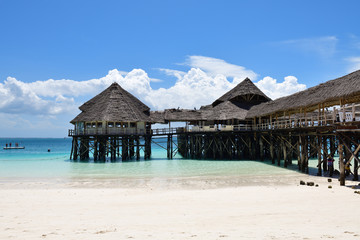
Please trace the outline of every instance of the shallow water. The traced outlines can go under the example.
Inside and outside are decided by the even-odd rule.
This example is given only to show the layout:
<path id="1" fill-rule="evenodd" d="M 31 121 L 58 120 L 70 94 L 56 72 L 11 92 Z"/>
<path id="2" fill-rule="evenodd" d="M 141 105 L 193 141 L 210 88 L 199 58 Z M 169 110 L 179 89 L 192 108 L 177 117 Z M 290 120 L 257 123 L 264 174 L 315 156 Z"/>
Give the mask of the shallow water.
<path id="1" fill-rule="evenodd" d="M 269 162 L 265 162 L 245 160 L 235 161 L 199 160 L 183 159 L 179 156 L 175 156 L 171 161 L 166 158 L 166 151 L 159 147 L 154 145 L 152 149 L 152 156 L 151 160 L 137 160 L 122 162 L 123 161 L 101 163 L 73 161 L 69 160 L 71 145 L 71 139 L 52 139 L 0 139 L 0 146 L 5 146 L 5 144 L 11 141 L 13 145 L 17 142 L 22 146 L 26 146 L 24 150 L 0 150 L 0 177 L 3 179 L 60 179 L 64 180 L 79 179 L 123 179 L 145 179 L 153 181 L 157 179 L 201 178 L 206 179 L 218 179 L 218 182 L 225 177 L 228 179 L 244 179 L 248 176 L 252 176 L 253 179 L 275 176 L 279 175 L 284 176 L 290 176 L 296 173 L 296 165 L 287 169 L 273 165 Z M 311 160 L 310 165 L 316 166 L 316 160 Z"/>

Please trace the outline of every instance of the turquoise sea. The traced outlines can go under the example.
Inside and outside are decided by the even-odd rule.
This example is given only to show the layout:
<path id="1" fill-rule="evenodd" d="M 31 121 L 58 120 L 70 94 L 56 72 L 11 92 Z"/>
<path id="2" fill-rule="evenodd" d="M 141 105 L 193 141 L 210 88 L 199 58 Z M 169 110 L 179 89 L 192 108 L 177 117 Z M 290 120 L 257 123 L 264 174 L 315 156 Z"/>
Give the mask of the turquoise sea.
<path id="1" fill-rule="evenodd" d="M 171 160 L 167 159 L 165 150 L 156 145 L 152 145 L 152 156 L 151 160 L 137 160 L 122 162 L 123 161 L 101 163 L 72 161 L 69 158 L 71 147 L 71 138 L 30 138 L 16 139 L 0 139 L 0 177 L 3 179 L 20 179 L 18 178 L 31 179 L 43 178 L 52 179 L 77 179 L 122 178 L 144 178 L 148 179 L 171 178 L 212 177 L 222 177 L 229 176 L 233 177 L 250 176 L 288 175 L 296 173 L 296 166 L 287 169 L 273 165 L 268 162 L 242 160 L 238 161 L 194 160 L 187 160 L 177 156 Z M 4 150 L 3 147 L 10 141 L 13 147 L 16 142 L 21 146 L 25 146 L 24 150 Z M 316 162 L 312 161 L 313 166 Z"/>

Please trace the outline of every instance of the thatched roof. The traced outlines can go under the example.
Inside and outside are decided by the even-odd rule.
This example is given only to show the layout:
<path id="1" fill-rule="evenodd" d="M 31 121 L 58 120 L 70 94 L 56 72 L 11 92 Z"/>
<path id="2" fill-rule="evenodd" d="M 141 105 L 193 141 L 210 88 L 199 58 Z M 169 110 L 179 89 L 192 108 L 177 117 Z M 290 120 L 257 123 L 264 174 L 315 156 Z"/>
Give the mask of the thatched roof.
<path id="1" fill-rule="evenodd" d="M 358 70 L 345 76 L 332 80 L 326 82 L 297 93 L 268 102 L 252 107 L 247 114 L 247 118 L 258 117 L 288 111 L 295 111 L 301 108 L 305 108 L 309 111 L 316 109 L 318 104 L 327 103 L 327 106 L 338 105 L 341 98 L 342 99 L 347 99 L 360 96 L 360 70 Z"/>
<path id="2" fill-rule="evenodd" d="M 202 118 L 210 121 L 213 120 L 229 120 L 233 119 L 244 120 L 247 114 L 248 110 L 252 105 L 230 101 L 227 101 L 220 103 L 214 107 L 211 105 L 209 105 L 201 107 L 200 111 L 201 111 Z"/>
<path id="3" fill-rule="evenodd" d="M 151 123 L 159 123 L 163 124 L 167 123 L 165 119 L 165 112 L 163 111 L 151 111 L 150 114 Z"/>
<path id="4" fill-rule="evenodd" d="M 248 111 L 253 105 L 270 100 L 265 94 L 252 83 L 250 79 L 247 78 L 235 87 L 226 93 L 212 104 L 200 107 L 200 110 L 176 109 L 167 109 L 161 112 L 151 112 L 151 118 L 153 123 L 164 123 L 168 121 L 220 121 L 236 119 L 239 120 L 245 120 Z"/>
<path id="5" fill-rule="evenodd" d="M 269 97 L 268 97 L 257 87 L 255 85 L 249 78 L 247 78 L 241 82 L 235 87 L 213 102 L 212 105 L 215 106 L 221 103 L 222 102 L 231 101 L 235 101 L 240 103 L 243 102 L 250 102 L 254 104 L 257 104 L 271 100 Z"/>
<path id="6" fill-rule="evenodd" d="M 125 90 L 117 83 L 114 83 L 102 92 L 79 107 L 82 112 L 74 119 L 70 122 L 73 123 L 83 121 L 121 121 L 142 122 L 146 122 L 150 121 L 150 108 L 143 103 L 141 101 Z"/>
<path id="7" fill-rule="evenodd" d="M 163 111 L 158 112 L 160 111 L 151 112 L 151 114 L 150 115 L 153 123 L 164 123 L 168 121 L 174 121 L 172 122 L 179 121 L 195 121 L 202 120 L 202 116 L 200 111 L 196 110 L 182 109 L 166 109 Z"/>

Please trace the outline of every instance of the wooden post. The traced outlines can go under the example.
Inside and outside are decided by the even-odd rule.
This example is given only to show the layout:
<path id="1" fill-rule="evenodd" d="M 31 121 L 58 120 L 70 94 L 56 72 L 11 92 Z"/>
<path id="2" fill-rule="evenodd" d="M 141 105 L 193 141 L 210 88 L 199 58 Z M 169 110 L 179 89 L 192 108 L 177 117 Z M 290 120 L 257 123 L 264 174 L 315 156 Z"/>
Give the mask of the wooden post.
<path id="1" fill-rule="evenodd" d="M 128 137 L 122 137 L 122 160 L 127 160 L 128 158 L 128 146 L 129 140 L 128 142 Z"/>
<path id="2" fill-rule="evenodd" d="M 170 158 L 173 159 L 173 144 L 172 135 L 170 135 Z"/>
<path id="3" fill-rule="evenodd" d="M 94 139 L 94 152 L 93 157 L 94 155 L 94 161 L 97 161 L 98 159 L 98 140 L 96 136 Z"/>
<path id="4" fill-rule="evenodd" d="M 140 160 L 140 140 L 138 135 L 136 138 L 136 160 Z"/>
<path id="5" fill-rule="evenodd" d="M 276 149 L 277 157 L 277 165 L 280 166 L 281 162 L 281 142 L 278 142 Z"/>
<path id="6" fill-rule="evenodd" d="M 301 136 L 300 140 L 301 148 L 301 152 L 300 169 L 303 173 L 304 172 L 306 171 L 305 166 L 307 151 L 307 145 L 305 141 L 305 136 Z"/>
<path id="7" fill-rule="evenodd" d="M 306 136 L 305 139 L 305 164 L 304 162 L 305 166 L 304 165 L 305 169 L 305 173 L 307 173 L 308 175 L 309 171 L 308 165 L 309 161 L 309 147 L 308 136 Z"/>
<path id="8" fill-rule="evenodd" d="M 355 121 L 355 103 L 353 103 L 352 106 L 352 121 Z"/>
<path id="9" fill-rule="evenodd" d="M 318 169 L 317 176 L 322 176 L 322 161 L 321 163 L 322 157 L 321 151 L 322 141 L 322 137 L 319 135 L 317 135 L 317 141 L 318 139 L 317 145 L 318 155 L 317 153 L 318 157 Z"/>
<path id="10" fill-rule="evenodd" d="M 133 159 L 131 158 L 133 158 L 135 154 L 134 143 L 134 136 L 130 136 L 129 139 L 129 158 Z"/>
<path id="11" fill-rule="evenodd" d="M 273 135 L 274 134 L 270 133 L 270 157 L 273 165 L 274 163 L 275 165 L 274 150 L 274 140 Z"/>
<path id="12" fill-rule="evenodd" d="M 73 160 L 77 160 L 78 156 L 78 141 L 77 137 L 74 137 L 73 139 L 74 147 L 74 151 Z"/>
<path id="13" fill-rule="evenodd" d="M 329 154 L 328 151 L 328 143 L 327 139 L 328 140 L 327 136 L 324 136 L 323 139 L 323 144 L 322 142 L 323 150 L 323 169 L 324 173 L 326 171 L 328 171 L 327 164 L 328 164 L 327 161 L 327 155 Z"/>
<path id="14" fill-rule="evenodd" d="M 170 154 L 171 156 L 170 149 L 170 134 L 168 134 L 167 139 L 167 158 L 170 159 Z M 168 123 L 170 124 L 170 122 Z M 170 125 L 169 126 L 170 129 Z"/>
<path id="15" fill-rule="evenodd" d="M 264 161 L 264 148 L 262 136 L 263 135 L 259 134 L 259 138 L 260 152 L 260 157 L 261 161 Z"/>
<path id="16" fill-rule="evenodd" d="M 298 169 L 301 170 L 301 152 L 300 148 L 301 144 L 301 136 L 299 136 L 297 142 L 297 155 L 298 165 Z"/>
<path id="17" fill-rule="evenodd" d="M 287 150 L 286 143 L 284 139 L 282 139 L 281 144 L 282 142 L 283 155 L 284 163 L 284 167 L 287 168 Z"/>
<path id="18" fill-rule="evenodd" d="M 353 181 L 358 181 L 359 177 L 358 179 L 358 162 L 355 158 L 354 160 L 354 171 L 353 169 L 354 174 Z M 359 150 L 356 154 L 356 157 L 359 158 Z M 355 139 L 355 140 L 359 145 L 359 141 Z"/>
<path id="19" fill-rule="evenodd" d="M 345 169 L 344 158 L 343 143 L 341 139 L 342 138 L 338 138 L 338 148 L 339 158 L 340 174 L 340 184 L 341 186 L 345 186 Z"/>

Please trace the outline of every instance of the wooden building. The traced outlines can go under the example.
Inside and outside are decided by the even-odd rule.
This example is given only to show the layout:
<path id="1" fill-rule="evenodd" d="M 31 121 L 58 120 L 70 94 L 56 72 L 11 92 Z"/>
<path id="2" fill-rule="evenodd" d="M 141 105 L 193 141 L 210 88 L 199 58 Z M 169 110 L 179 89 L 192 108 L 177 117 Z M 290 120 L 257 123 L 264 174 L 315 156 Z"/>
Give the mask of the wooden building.
<path id="1" fill-rule="evenodd" d="M 112 160 L 119 156 L 124 160 L 135 157 L 139 159 L 141 149 L 144 149 L 144 157 L 149 159 L 151 152 L 151 142 L 153 136 L 167 137 L 167 144 L 168 158 L 172 158 L 175 152 L 180 153 L 184 158 L 201 159 L 271 159 L 273 163 L 282 164 L 286 167 L 296 161 L 300 171 L 309 172 L 309 158 L 318 158 L 318 176 L 328 172 L 327 159 L 338 153 L 340 170 L 340 184 L 344 186 L 346 172 L 350 172 L 354 180 L 358 180 L 359 157 L 360 147 L 360 70 L 347 75 L 291 95 L 273 101 L 254 85 L 249 78 L 242 82 L 209 105 L 201 107 L 199 110 L 173 109 L 151 112 L 147 106 L 115 83 L 107 89 L 84 104 L 80 108 L 81 112 L 72 122 L 76 128 L 69 130 L 69 136 L 73 136 L 72 159 L 87 159 L 92 152 L 94 160 L 105 160 L 108 154 Z M 151 123 L 169 123 L 169 127 L 162 129 L 151 129 Z M 175 128 L 170 128 L 170 122 L 185 122 L 187 127 Z M 173 135 L 177 135 L 177 140 L 173 141 Z M 177 150 L 172 150 L 175 144 Z"/>
<path id="2" fill-rule="evenodd" d="M 79 158 L 82 160 L 88 159 L 91 153 L 95 161 L 100 160 L 104 161 L 108 155 L 113 160 L 120 156 L 123 160 L 135 157 L 139 160 L 141 147 L 144 151 L 144 157 L 149 159 L 151 152 L 151 129 L 150 108 L 124 89 L 118 83 L 114 83 L 105 90 L 79 107 L 82 112 L 70 122 L 74 125 L 74 129 L 69 131 L 69 135 L 73 137 L 73 144 L 71 158 L 75 160 Z"/>

